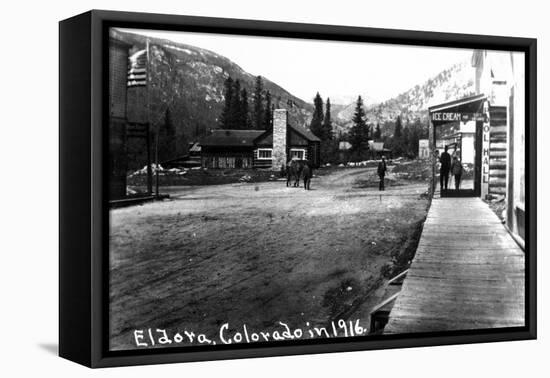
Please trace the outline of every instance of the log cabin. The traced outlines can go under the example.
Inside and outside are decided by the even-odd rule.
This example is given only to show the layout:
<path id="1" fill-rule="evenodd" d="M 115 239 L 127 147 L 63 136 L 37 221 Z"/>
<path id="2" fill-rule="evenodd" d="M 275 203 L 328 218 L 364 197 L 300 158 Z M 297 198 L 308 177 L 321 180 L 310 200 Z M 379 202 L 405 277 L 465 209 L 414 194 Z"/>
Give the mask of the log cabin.
<path id="1" fill-rule="evenodd" d="M 211 134 L 205 137 L 200 141 L 201 153 L 201 164 L 203 168 L 216 169 L 243 168 L 260 168 L 278 171 L 291 159 L 308 160 L 316 169 L 320 164 L 320 139 L 307 129 L 293 125 L 288 122 L 288 114 L 286 109 L 275 109 L 273 119 L 273 130 L 234 130 L 222 129 L 212 130 Z"/>

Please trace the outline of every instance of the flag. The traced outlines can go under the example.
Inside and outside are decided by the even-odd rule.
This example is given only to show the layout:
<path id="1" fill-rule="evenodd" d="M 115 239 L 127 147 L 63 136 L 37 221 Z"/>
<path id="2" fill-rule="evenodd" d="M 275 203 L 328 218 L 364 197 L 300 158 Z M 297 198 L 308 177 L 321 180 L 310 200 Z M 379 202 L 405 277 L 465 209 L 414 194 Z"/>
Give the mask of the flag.
<path id="1" fill-rule="evenodd" d="M 147 83 L 147 49 L 143 49 L 133 54 L 129 57 L 129 65 L 127 83 L 127 87 L 141 86 L 145 86 Z"/>

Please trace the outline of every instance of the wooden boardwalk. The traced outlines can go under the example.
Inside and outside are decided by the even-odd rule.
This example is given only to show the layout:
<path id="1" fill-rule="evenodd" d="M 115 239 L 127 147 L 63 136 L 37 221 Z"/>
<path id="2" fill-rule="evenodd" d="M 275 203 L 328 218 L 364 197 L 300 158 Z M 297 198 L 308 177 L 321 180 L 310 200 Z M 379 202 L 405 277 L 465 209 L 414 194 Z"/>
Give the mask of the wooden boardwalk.
<path id="1" fill-rule="evenodd" d="M 525 313 L 524 306 L 525 265 L 524 254 L 505 229 L 498 218 L 480 198 L 434 198 L 426 220 L 417 251 L 400 293 L 391 311 L 389 320 L 384 330 L 386 334 L 523 326 Z"/>

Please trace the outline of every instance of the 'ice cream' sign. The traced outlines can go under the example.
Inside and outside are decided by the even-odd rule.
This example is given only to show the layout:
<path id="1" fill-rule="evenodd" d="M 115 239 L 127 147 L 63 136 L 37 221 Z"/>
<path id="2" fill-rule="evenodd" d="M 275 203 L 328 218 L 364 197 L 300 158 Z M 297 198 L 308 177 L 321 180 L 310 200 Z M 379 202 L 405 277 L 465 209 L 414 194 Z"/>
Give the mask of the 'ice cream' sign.
<path id="1" fill-rule="evenodd" d="M 460 121 L 461 119 L 461 113 L 457 113 L 439 112 L 434 112 L 436 113 L 432 113 L 432 121 L 449 121 L 447 122 Z"/>
<path id="2" fill-rule="evenodd" d="M 431 117 L 432 121 L 449 122 L 454 122 L 459 121 L 463 122 L 476 121 L 480 121 L 487 122 L 487 118 L 486 114 L 482 113 L 470 113 L 448 112 L 432 112 Z"/>

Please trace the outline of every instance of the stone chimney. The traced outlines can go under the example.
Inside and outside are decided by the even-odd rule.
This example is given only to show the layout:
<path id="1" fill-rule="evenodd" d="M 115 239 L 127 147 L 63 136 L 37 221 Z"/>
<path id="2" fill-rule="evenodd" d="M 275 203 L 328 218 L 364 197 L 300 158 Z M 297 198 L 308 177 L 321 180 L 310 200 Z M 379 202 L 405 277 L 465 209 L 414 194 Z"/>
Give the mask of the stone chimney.
<path id="1" fill-rule="evenodd" d="M 279 170 L 283 164 L 286 166 L 287 160 L 287 109 L 276 109 L 273 113 L 273 140 L 272 163 L 272 170 Z"/>

